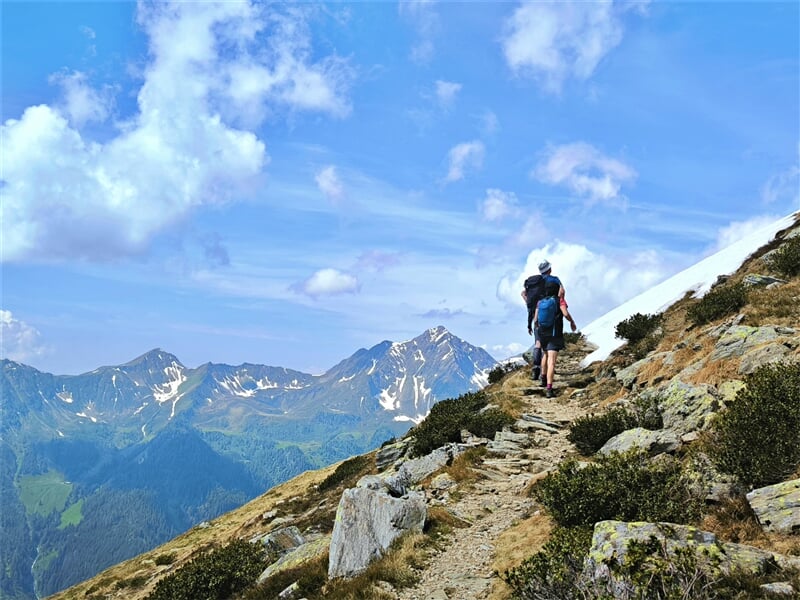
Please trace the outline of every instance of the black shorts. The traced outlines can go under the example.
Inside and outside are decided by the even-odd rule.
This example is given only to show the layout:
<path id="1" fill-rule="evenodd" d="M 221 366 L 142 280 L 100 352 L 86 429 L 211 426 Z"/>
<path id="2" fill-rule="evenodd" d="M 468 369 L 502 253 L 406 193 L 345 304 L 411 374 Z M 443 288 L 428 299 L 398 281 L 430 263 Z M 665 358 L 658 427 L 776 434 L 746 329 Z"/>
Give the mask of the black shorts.
<path id="1" fill-rule="evenodd" d="M 563 335 L 561 336 L 548 336 L 544 335 L 540 336 L 541 348 L 545 351 L 559 351 L 565 348 L 565 343 Z"/>

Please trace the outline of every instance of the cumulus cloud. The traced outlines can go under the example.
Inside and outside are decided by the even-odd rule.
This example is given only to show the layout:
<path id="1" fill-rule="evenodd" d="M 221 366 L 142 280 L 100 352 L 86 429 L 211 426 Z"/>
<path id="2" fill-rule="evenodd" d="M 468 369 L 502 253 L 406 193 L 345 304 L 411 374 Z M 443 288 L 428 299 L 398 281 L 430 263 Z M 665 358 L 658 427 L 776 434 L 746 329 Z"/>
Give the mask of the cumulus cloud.
<path id="1" fill-rule="evenodd" d="M 26 362 L 45 353 L 45 347 L 42 342 L 40 332 L 35 328 L 15 318 L 11 311 L 0 309 L 0 358 L 4 358 L 19 362 Z"/>
<path id="2" fill-rule="evenodd" d="M 453 103 L 458 92 L 462 89 L 462 85 L 459 83 L 437 80 L 436 83 L 436 96 L 439 103 L 443 108 L 449 108 Z"/>
<path id="3" fill-rule="evenodd" d="M 3 261 L 68 259 L 107 260 L 146 251 L 155 236 L 178 223 L 201 206 L 226 202 L 249 193 L 268 161 L 264 142 L 241 125 L 259 117 L 267 106 L 319 111 L 341 117 L 349 108 L 346 96 L 351 76 L 344 61 L 332 56 L 316 61 L 302 11 L 277 14 L 273 6 L 239 3 L 173 3 L 140 3 L 138 20 L 148 38 L 150 60 L 143 70 L 143 82 L 137 97 L 137 112 L 125 121 L 115 138 L 100 143 L 83 137 L 77 123 L 106 117 L 110 108 L 101 93 L 92 91 L 82 73 L 55 78 L 66 89 L 63 106 L 30 106 L 21 117 L 3 123 L 4 159 Z"/>
<path id="4" fill-rule="evenodd" d="M 534 247 L 553 237 L 546 225 L 542 217 L 541 213 L 537 212 L 528 216 L 525 220 L 521 228 L 510 237 L 509 242 L 511 246 L 519 248 L 529 248 Z"/>
<path id="5" fill-rule="evenodd" d="M 344 196 L 344 188 L 340 179 L 334 166 L 330 165 L 317 172 L 315 176 L 315 180 L 319 189 L 332 203 L 337 204 Z"/>
<path id="6" fill-rule="evenodd" d="M 782 216 L 770 215 L 764 215 L 755 217 L 746 221 L 732 222 L 718 231 L 715 245 L 711 248 L 711 253 L 724 249 L 731 245 L 765 227 L 770 226 L 780 219 Z"/>
<path id="7" fill-rule="evenodd" d="M 577 142 L 548 148 L 545 152 L 543 158 L 531 174 L 539 180 L 547 184 L 564 186 L 589 202 L 619 203 L 623 199 L 620 194 L 621 185 L 634 181 L 638 173 L 633 168 L 621 161 L 604 155 L 590 144 L 583 142 Z"/>
<path id="8" fill-rule="evenodd" d="M 655 251 L 609 255 L 599 254 L 582 245 L 557 241 L 530 251 L 522 271 L 509 273 L 498 282 L 496 297 L 510 307 L 520 307 L 523 302 L 520 295 L 525 277 L 539 272 L 537 265 L 547 258 L 552 265 L 553 274 L 560 278 L 566 289 L 566 298 L 579 326 L 587 324 L 625 301 L 658 283 L 675 270 Z"/>
<path id="9" fill-rule="evenodd" d="M 448 154 L 448 162 L 449 164 L 448 173 L 445 180 L 448 182 L 458 181 L 464 178 L 466 168 L 478 169 L 482 166 L 485 153 L 485 148 L 482 142 L 476 140 L 469 142 L 461 143 L 452 148 Z"/>
<path id="10" fill-rule="evenodd" d="M 62 113 L 67 116 L 72 126 L 79 129 L 88 122 L 103 122 L 110 116 L 114 103 L 114 87 L 106 86 L 99 90 L 92 88 L 85 73 L 76 71 L 72 73 L 59 73 L 52 75 L 49 79 L 50 83 L 59 85 L 63 91 L 63 100 L 59 107 Z"/>
<path id="11" fill-rule="evenodd" d="M 481 204 L 481 213 L 484 220 L 489 221 L 501 221 L 508 217 L 518 215 L 520 211 L 518 200 L 516 196 L 513 192 L 504 192 L 499 189 L 490 188 L 486 190 L 486 196 Z"/>
<path id="12" fill-rule="evenodd" d="M 316 272 L 309 278 L 294 287 L 294 290 L 311 297 L 316 298 L 322 296 L 330 296 L 348 293 L 354 293 L 358 291 L 359 285 L 358 279 L 354 276 L 332 268 L 326 268 Z"/>
<path id="13" fill-rule="evenodd" d="M 561 0 L 552 2 L 534 2 L 521 4 L 506 22 L 502 45 L 507 64 L 516 74 L 534 77 L 546 91 L 558 93 L 567 79 L 586 80 L 591 76 L 604 56 L 621 42 L 623 35 L 622 13 L 630 8 L 641 8 L 644 3 L 602 1 L 592 2 L 566 2 Z"/>

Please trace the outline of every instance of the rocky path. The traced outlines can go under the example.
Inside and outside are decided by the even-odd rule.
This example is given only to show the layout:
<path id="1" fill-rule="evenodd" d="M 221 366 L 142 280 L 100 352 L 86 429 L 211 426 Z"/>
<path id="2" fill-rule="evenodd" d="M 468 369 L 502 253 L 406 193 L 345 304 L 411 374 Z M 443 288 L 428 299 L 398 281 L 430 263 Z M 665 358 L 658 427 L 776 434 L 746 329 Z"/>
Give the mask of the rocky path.
<path id="1" fill-rule="evenodd" d="M 568 423 L 587 412 L 580 388 L 591 378 L 578 364 L 586 352 L 578 350 L 559 357 L 555 385 L 559 395 L 552 399 L 545 398 L 543 389 L 528 377 L 528 369 L 508 377 L 503 390 L 522 397 L 524 404 L 525 423 L 519 422 L 511 435 L 499 435 L 488 445 L 489 451 L 478 469 L 481 479 L 453 496 L 458 499 L 445 505 L 452 513 L 470 523 L 468 527 L 454 529 L 450 537 L 458 543 L 442 543 L 439 551 L 433 550 L 417 586 L 397 591 L 397 600 L 461 600 L 494 598 L 493 590 L 498 587 L 498 578 L 492 571 L 497 541 L 504 532 L 537 509 L 533 500 L 527 496 L 526 490 L 530 483 L 563 460 L 574 448 L 566 438 Z"/>

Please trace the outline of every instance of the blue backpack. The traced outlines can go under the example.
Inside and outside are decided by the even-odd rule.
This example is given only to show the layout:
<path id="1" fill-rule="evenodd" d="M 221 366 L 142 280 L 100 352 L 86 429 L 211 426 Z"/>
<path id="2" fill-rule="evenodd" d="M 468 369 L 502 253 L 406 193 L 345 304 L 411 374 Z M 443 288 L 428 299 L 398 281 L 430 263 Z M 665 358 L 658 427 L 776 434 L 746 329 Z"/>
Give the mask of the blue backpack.
<path id="1" fill-rule="evenodd" d="M 559 302 L 557 296 L 548 296 L 539 301 L 538 308 L 538 322 L 540 331 L 547 333 L 549 335 L 554 335 L 556 318 L 559 307 Z"/>

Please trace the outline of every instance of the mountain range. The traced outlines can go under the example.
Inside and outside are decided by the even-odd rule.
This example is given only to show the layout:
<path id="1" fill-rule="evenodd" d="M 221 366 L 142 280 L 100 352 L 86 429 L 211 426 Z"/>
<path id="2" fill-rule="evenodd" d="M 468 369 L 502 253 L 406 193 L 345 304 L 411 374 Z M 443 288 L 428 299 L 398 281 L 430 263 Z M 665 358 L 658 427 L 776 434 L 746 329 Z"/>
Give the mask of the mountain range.
<path id="1" fill-rule="evenodd" d="M 385 342 L 358 351 L 319 376 L 285 368 L 247 363 L 237 366 L 210 363 L 187 369 L 176 356 L 157 348 L 123 365 L 102 367 L 78 376 L 53 375 L 4 359 L 0 379 L 0 500 L 3 504 L 0 598 L 22 600 L 50 594 L 91 576 L 106 567 L 155 546 L 198 523 L 236 507 L 297 474 L 373 449 L 423 419 L 435 402 L 482 388 L 496 362 L 488 353 L 452 335 L 443 327 L 436 327 L 407 342 Z"/>

